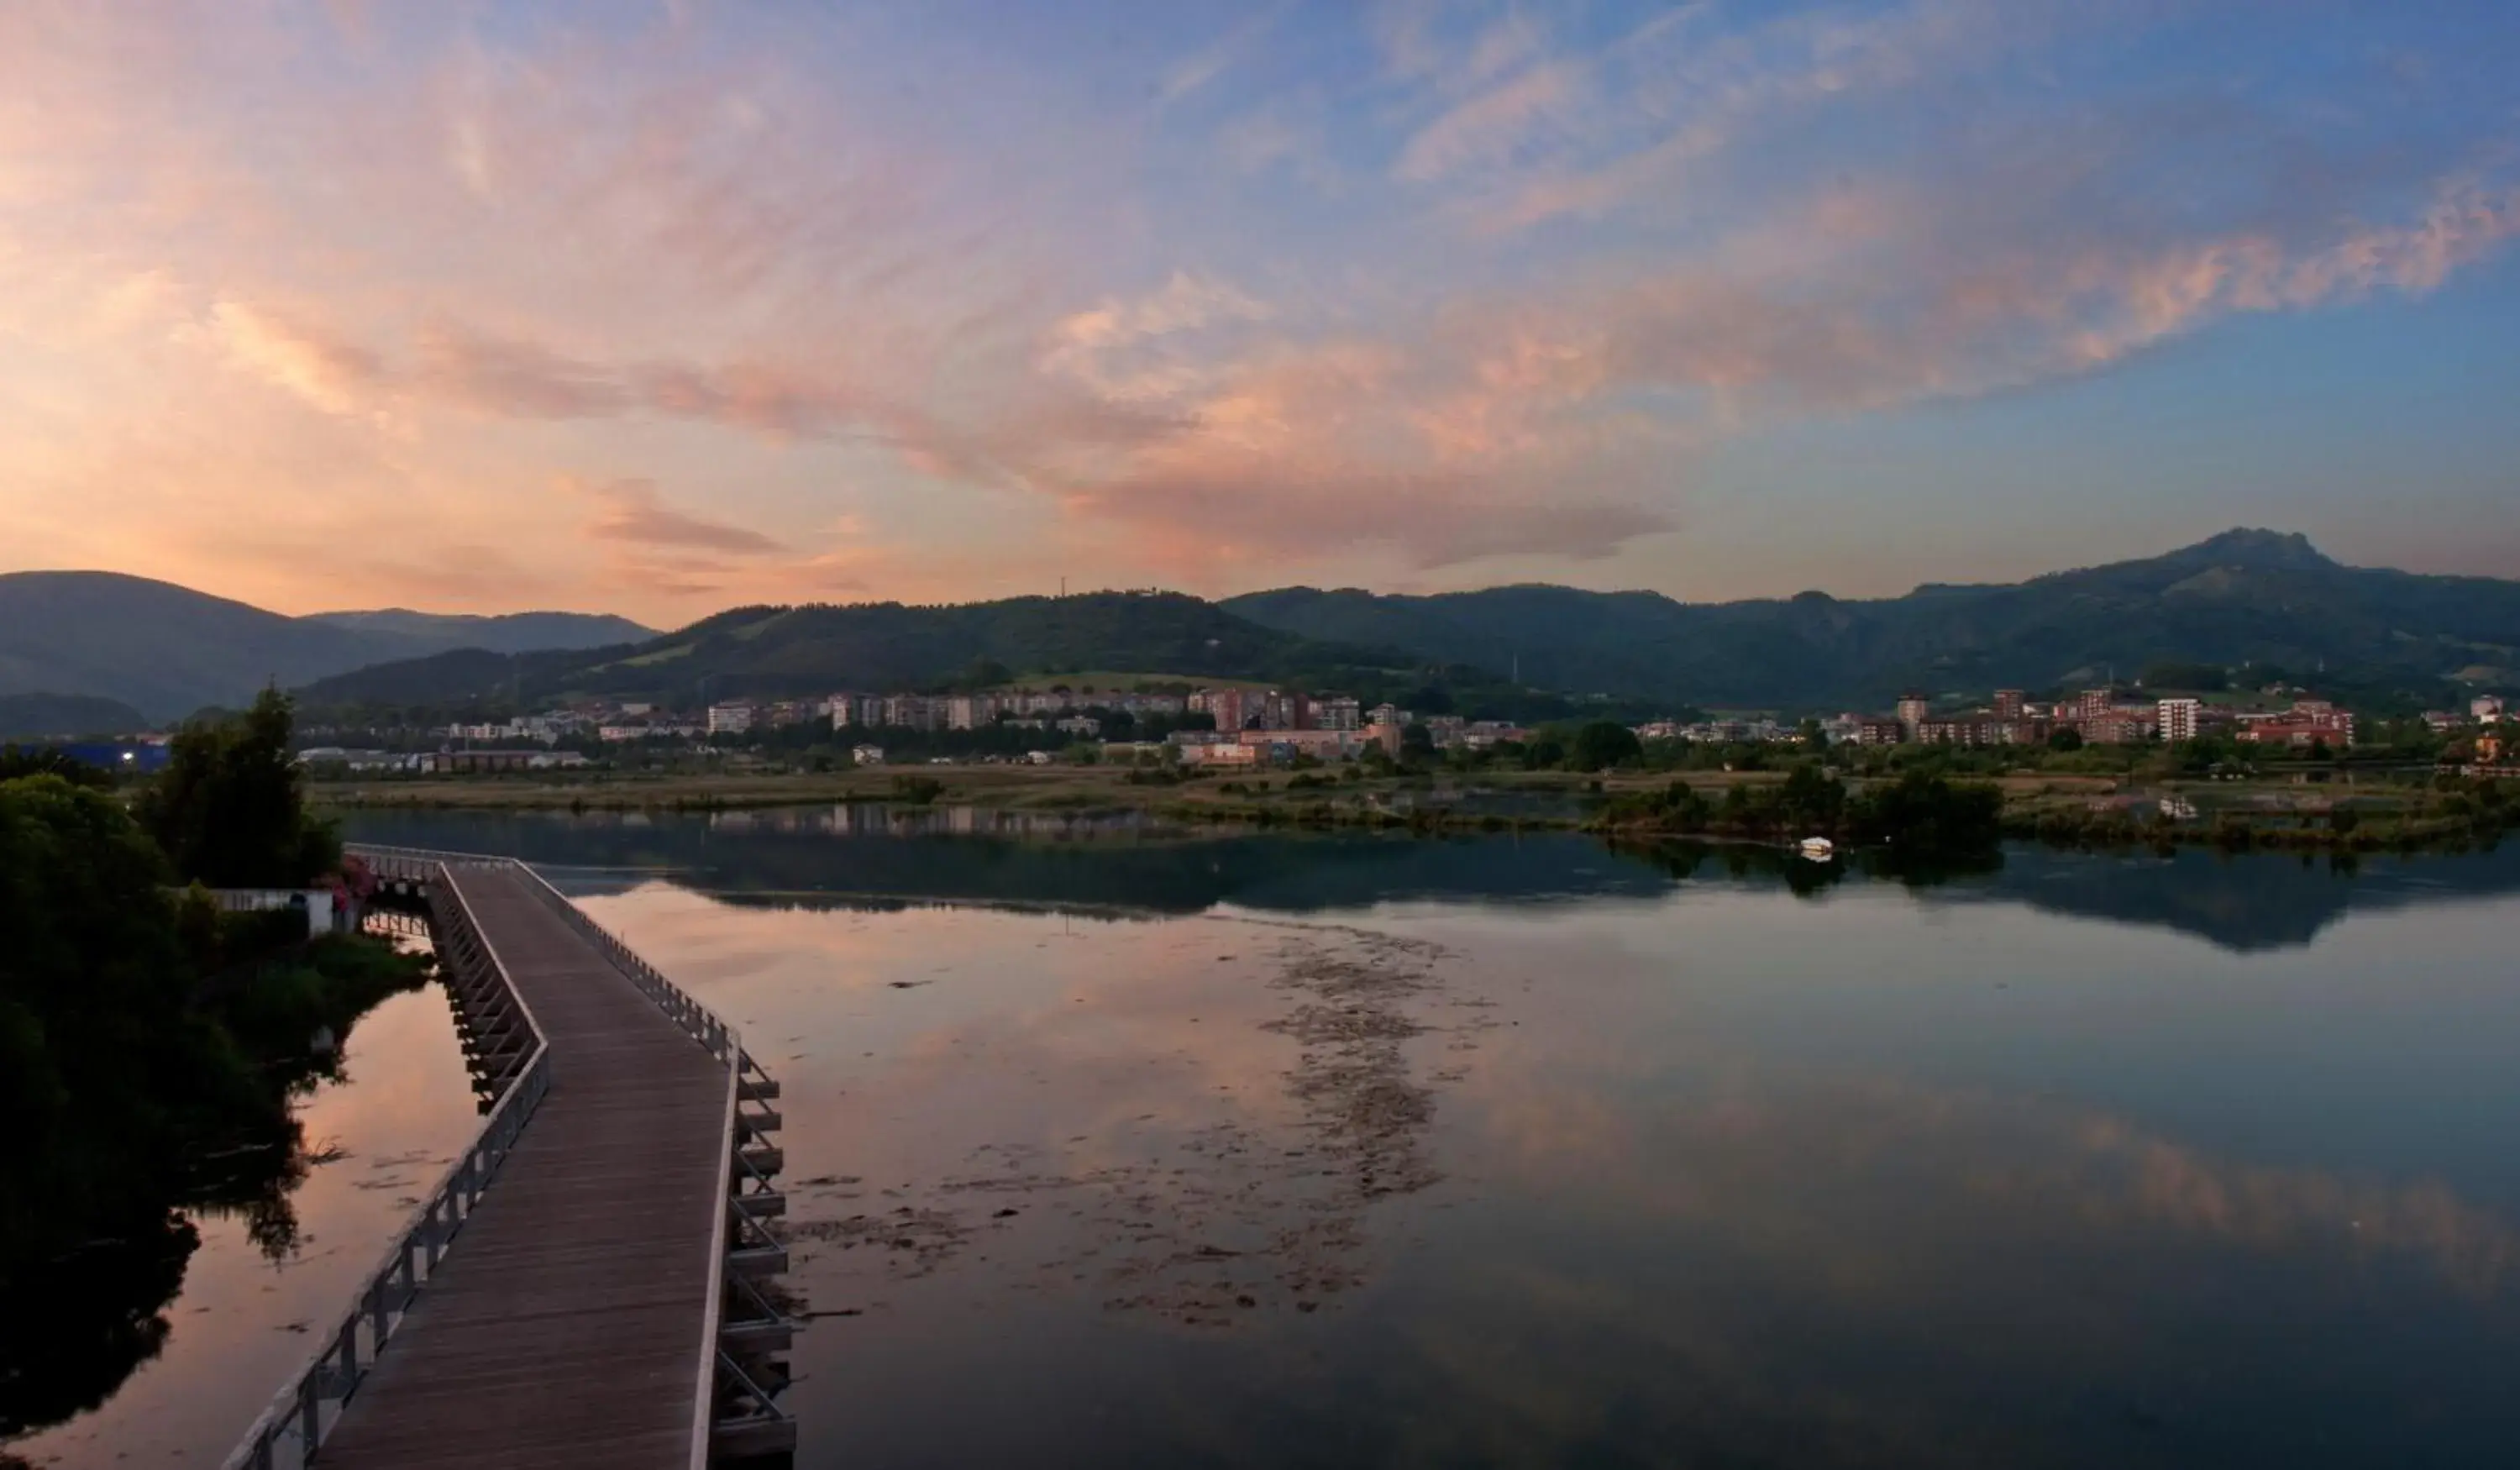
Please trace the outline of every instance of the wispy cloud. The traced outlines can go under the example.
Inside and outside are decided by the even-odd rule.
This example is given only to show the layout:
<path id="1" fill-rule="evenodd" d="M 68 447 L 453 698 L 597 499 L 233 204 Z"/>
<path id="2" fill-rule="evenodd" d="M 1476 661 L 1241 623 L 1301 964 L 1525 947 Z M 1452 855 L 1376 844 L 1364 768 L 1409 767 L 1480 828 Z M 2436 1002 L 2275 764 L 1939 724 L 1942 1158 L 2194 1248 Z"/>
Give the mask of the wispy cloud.
<path id="1" fill-rule="evenodd" d="M 1472 165 L 1509 162 L 1524 153 L 1543 130 L 1565 123 L 1587 101 L 1586 71 L 1579 65 L 1562 61 L 1536 65 L 1446 111 L 1408 141 L 1395 164 L 1395 174 L 1406 181 L 1437 180 Z"/>
<path id="2" fill-rule="evenodd" d="M 349 414 L 359 411 L 376 393 L 383 379 L 382 365 L 368 350 L 320 330 L 293 323 L 269 310 L 242 301 L 223 299 L 212 304 L 206 326 L 233 367 L 271 382 L 329 414 Z"/>
<path id="3" fill-rule="evenodd" d="M 1182 59 L 1166 72 L 1157 90 L 1157 105 L 1166 108 L 1202 89 L 1256 51 L 1283 20 L 1291 6 L 1291 0 L 1280 0 L 1254 14 L 1210 44 Z"/>
<path id="4" fill-rule="evenodd" d="M 0 503 L 18 563 L 145 546 L 153 567 L 282 567 L 230 549 L 215 530 L 270 507 L 390 496 L 416 506 L 396 575 L 461 577 L 465 518 L 493 511 L 528 525 L 541 588 L 700 600 L 744 588 L 1024 582 L 1027 558 L 1122 582 L 1174 574 L 1221 590 L 1334 564 L 1371 579 L 1508 557 L 1654 569 L 1718 543 L 1695 487 L 1726 469 L 1712 447 L 1810 416 L 1890 415 L 2137 366 L 2149 349 L 2248 314 L 2307 314 L 2501 278 L 2520 181 L 2500 97 L 2512 27 L 2445 51 L 2406 12 L 2373 7 L 2315 35 L 2246 6 L 2136 0 L 1917 0 L 1628 9 L 1567 0 L 1421 0 L 1249 10 L 1173 58 L 1100 42 L 1122 18 L 1087 0 L 1072 25 L 944 36 L 751 7 L 494 26 L 451 9 L 367 7 L 339 25 L 292 0 L 246 8 L 176 0 L 159 8 L 0 6 Z M 866 535 L 758 531 L 848 523 Z M 569 473 L 612 498 L 553 490 Z"/>
<path id="5" fill-rule="evenodd" d="M 690 550 L 743 556 L 768 556 L 785 550 L 780 543 L 763 534 L 731 523 L 693 515 L 668 507 L 653 481 L 632 479 L 599 484 L 572 483 L 572 488 L 595 503 L 597 511 L 586 531 L 596 540 L 636 544 L 645 547 Z"/>

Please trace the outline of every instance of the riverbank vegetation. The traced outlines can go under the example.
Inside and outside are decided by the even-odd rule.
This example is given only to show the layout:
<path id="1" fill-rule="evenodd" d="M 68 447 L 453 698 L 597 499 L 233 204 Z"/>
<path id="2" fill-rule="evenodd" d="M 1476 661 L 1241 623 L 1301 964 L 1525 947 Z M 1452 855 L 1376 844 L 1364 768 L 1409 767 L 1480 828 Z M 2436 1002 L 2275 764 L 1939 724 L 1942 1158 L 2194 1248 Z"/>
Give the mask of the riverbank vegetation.
<path id="1" fill-rule="evenodd" d="M 2147 847 L 2209 846 L 2230 851 L 2272 850 L 2353 853 L 2461 850 L 2492 845 L 2520 824 L 2520 780 L 2444 774 L 2421 786 L 2348 792 L 2273 805 L 2245 804 L 2183 815 L 2162 801 L 2027 801 L 2007 811 L 2003 827 L 2008 837 L 2082 847 Z"/>
<path id="2" fill-rule="evenodd" d="M 1371 750 L 1354 762 L 1207 772 L 1161 763 L 894 765 L 822 772 L 742 759 L 636 772 L 607 770 L 335 780 L 311 788 L 324 805 L 342 808 L 700 812 L 868 801 L 1025 811 L 1136 812 L 1192 823 L 1461 831 L 1542 827 L 1660 828 L 1762 841 L 1844 833 L 1811 821 L 1843 815 L 1769 791 L 1808 770 L 1850 795 L 1886 788 L 1987 787 L 1998 793 L 2002 836 L 2076 843 L 2282 845 L 2362 849 L 2475 844 L 2512 824 L 2520 782 L 2477 779 L 2353 754 L 2343 759 L 2251 753 L 2251 765 L 2228 758 L 2223 746 L 2100 747 L 2081 752 L 1835 746 L 1817 758 L 1796 745 L 1688 746 L 1675 768 L 1667 742 L 1638 743 L 1627 729 L 1564 731 L 1588 752 L 1573 758 L 1546 733 L 1524 751 Z"/>
<path id="3" fill-rule="evenodd" d="M 288 1192 L 306 1167 L 291 1099 L 338 1071 L 338 1048 L 317 1044 L 319 1032 L 337 1040 L 379 1000 L 426 981 L 430 962 L 377 938 L 307 935 L 304 913 L 223 913 L 199 880 L 299 885 L 333 867 L 338 844 L 310 814 L 287 755 L 288 706 L 274 694 L 263 709 L 228 728 L 188 730 L 169 778 L 127 806 L 116 794 L 47 772 L 0 780 L 0 1116 L 9 1120 L 9 1147 L 0 1156 L 0 1442 L 98 1403 L 164 1340 L 162 1315 L 198 1239 L 186 1212 L 211 1206 L 242 1212 L 253 1238 L 276 1256 L 295 1244 Z"/>
<path id="4" fill-rule="evenodd" d="M 1917 770 L 1857 790 L 1816 764 L 1803 764 L 1773 784 L 1727 784 L 1720 799 L 1711 799 L 1696 786 L 1675 780 L 1661 789 L 1616 797 L 1603 805 L 1592 824 L 1597 829 L 1626 835 L 1705 835 L 1784 843 L 1815 836 L 1844 845 L 1933 856 L 1991 850 L 2002 835 L 2003 793 L 1992 784 L 1952 780 L 1941 775 Z"/>

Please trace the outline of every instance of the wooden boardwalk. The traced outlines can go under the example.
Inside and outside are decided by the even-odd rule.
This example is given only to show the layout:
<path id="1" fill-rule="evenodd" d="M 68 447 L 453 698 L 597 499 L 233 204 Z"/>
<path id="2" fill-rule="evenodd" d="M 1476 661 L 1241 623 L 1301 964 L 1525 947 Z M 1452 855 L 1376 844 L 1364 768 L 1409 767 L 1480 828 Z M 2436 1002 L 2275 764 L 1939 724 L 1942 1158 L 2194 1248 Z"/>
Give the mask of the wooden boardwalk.
<path id="1" fill-rule="evenodd" d="M 323 1441 L 317 1460 L 327 1470 L 524 1466 L 685 1470 L 707 1453 L 729 1139 L 731 1073 L 533 890 L 538 879 L 514 866 L 448 869 L 448 875 L 550 1047 L 550 1090 L 446 1256 Z"/>

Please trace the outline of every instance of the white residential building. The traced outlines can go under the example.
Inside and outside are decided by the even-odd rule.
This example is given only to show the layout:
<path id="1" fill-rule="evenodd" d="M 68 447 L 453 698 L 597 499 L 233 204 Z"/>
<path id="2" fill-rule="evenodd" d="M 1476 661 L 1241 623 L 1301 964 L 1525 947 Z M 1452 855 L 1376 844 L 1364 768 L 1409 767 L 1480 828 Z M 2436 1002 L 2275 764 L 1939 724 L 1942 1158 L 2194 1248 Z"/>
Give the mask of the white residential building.
<path id="1" fill-rule="evenodd" d="M 2166 744 L 2194 739 L 2198 735 L 2203 704 L 2197 698 L 2162 698 L 2158 701 L 2156 727 L 2160 739 Z"/>
<path id="2" fill-rule="evenodd" d="M 1314 707 L 1314 721 L 1318 728 L 1328 730 L 1353 731 L 1362 730 L 1364 717 L 1360 701 L 1351 696 L 1335 696 L 1318 701 Z"/>
<path id="3" fill-rule="evenodd" d="M 709 735 L 748 734 L 754 724 L 754 709 L 749 703 L 731 702 L 710 705 L 706 714 L 706 729 Z"/>
<path id="4" fill-rule="evenodd" d="M 937 728 L 938 701 L 922 695 L 898 694 L 883 699 L 884 715 L 881 723 L 891 726 L 924 731 Z"/>

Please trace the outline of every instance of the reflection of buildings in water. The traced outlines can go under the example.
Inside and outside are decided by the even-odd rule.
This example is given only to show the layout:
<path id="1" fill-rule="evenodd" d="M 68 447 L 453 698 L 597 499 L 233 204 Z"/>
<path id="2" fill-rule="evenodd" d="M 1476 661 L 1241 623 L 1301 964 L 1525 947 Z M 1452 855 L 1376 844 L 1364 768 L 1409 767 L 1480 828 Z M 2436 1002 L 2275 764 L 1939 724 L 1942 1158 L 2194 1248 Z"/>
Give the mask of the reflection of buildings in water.
<path id="1" fill-rule="evenodd" d="M 1086 836 L 1126 835 L 1148 830 L 1151 826 L 1145 814 L 1133 811 L 1096 813 L 1037 812 L 971 806 L 908 806 L 885 803 L 854 803 L 782 813 L 778 824 L 757 824 L 745 829 L 847 837 L 979 836 L 1055 840 Z"/>
<path id="2" fill-rule="evenodd" d="M 1573 833 L 1428 841 L 1377 833 L 1293 835 L 1192 829 L 1137 812 L 1065 813 L 864 804 L 700 817 L 660 814 L 526 815 L 351 813 L 350 835 L 388 844 L 509 853 L 552 868 L 693 873 L 714 891 L 843 892 L 1193 912 L 1224 902 L 1281 913 L 1325 913 L 1393 902 L 1563 904 L 1613 898 L 1648 900 L 1707 883 L 1788 887 L 1798 894 L 1859 876 L 1746 847 L 1608 848 Z M 2179 931 L 2239 953 L 2303 947 L 2350 914 L 2492 900 L 2520 892 L 2520 843 L 2471 855 L 2330 860 L 2307 867 L 2292 855 L 2225 856 L 2187 848 L 2171 857 L 2008 846 L 1999 869 L 1917 888 L 1920 903 L 2002 905 Z M 900 838 L 934 835 L 1030 844 L 978 855 L 950 842 L 794 843 L 802 837 Z"/>

